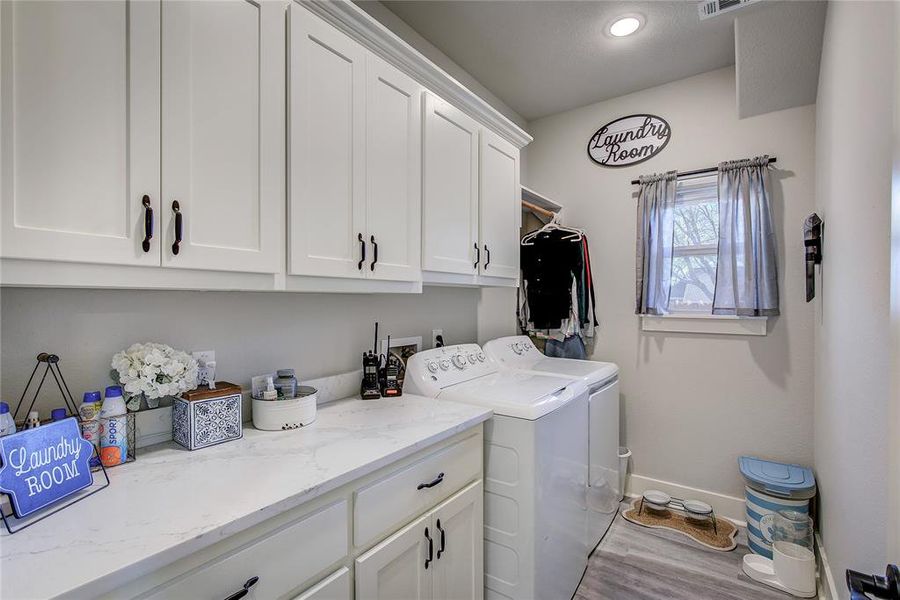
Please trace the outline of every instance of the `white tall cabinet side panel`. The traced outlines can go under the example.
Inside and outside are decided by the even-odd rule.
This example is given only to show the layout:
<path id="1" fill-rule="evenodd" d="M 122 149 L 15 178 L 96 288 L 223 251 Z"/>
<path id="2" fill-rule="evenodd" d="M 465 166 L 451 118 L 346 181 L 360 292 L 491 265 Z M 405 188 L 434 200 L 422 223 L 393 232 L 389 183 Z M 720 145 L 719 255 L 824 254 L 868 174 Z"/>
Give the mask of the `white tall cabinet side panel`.
<path id="1" fill-rule="evenodd" d="M 363 267 L 361 238 L 370 246 L 365 236 L 365 109 L 366 52 L 363 47 L 299 5 L 292 4 L 290 8 L 289 125 L 289 274 L 343 277 L 361 277 Z"/>
<path id="2" fill-rule="evenodd" d="M 431 93 L 425 93 L 425 102 L 423 232 L 423 269 L 450 273 L 477 274 L 478 241 L 478 125 L 474 120 Z"/>
<path id="3" fill-rule="evenodd" d="M 422 87 L 412 79 L 370 52 L 367 62 L 367 109 L 366 216 L 369 239 L 373 246 L 367 276 L 380 279 L 415 281 L 421 279 L 421 155 Z M 376 242 L 378 250 L 377 263 L 374 252 Z"/>
<path id="4" fill-rule="evenodd" d="M 0 58 L 3 67 L 0 88 L 0 145 L 2 212 L 2 257 L 135 265 L 159 265 L 158 241 L 154 240 L 148 253 L 143 251 L 144 221 L 143 195 L 147 195 L 154 210 L 159 206 L 159 2 L 18 2 L 0 2 Z"/>
<path id="5" fill-rule="evenodd" d="M 433 583 L 434 563 L 430 560 L 426 569 L 425 565 L 429 554 L 429 543 L 426 537 L 426 532 L 434 539 L 431 523 L 431 513 L 420 518 L 390 537 L 356 560 L 355 572 L 356 582 L 356 600 L 430 600 L 433 596 Z"/>
<path id="6" fill-rule="evenodd" d="M 241 0 L 220 0 L 162 3 L 162 48 L 163 264 L 171 267 L 269 273 L 280 272 L 282 262 L 284 205 L 281 181 L 283 177 L 284 32 L 283 9 L 278 3 Z M 183 222 L 181 242 L 175 254 L 175 200 L 179 203 Z"/>
<path id="7" fill-rule="evenodd" d="M 482 129 L 480 153 L 480 235 L 483 257 L 480 267 L 482 275 L 514 279 L 519 277 L 519 224 L 521 216 L 519 174 L 519 150 L 496 134 Z"/>
<path id="8" fill-rule="evenodd" d="M 483 557 L 484 547 L 483 516 L 484 491 L 482 482 L 478 481 L 445 502 L 434 510 L 432 519 L 435 532 L 435 553 L 434 596 L 436 600 L 482 600 L 484 596 L 484 569 Z"/>

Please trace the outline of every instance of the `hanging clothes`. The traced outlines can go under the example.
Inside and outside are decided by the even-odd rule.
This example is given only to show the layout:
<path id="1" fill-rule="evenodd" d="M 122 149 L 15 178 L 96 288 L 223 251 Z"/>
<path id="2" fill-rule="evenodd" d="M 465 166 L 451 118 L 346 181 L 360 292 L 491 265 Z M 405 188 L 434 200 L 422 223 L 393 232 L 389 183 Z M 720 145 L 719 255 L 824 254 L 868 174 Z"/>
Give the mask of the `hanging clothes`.
<path id="1" fill-rule="evenodd" d="M 530 321 L 536 329 L 559 329 L 563 319 L 567 319 L 572 308 L 572 278 L 583 279 L 584 263 L 583 247 L 579 240 L 575 242 L 567 238 L 572 236 L 571 232 L 558 229 L 538 232 L 532 239 L 530 244 L 521 246 L 521 266 L 524 279 L 527 283 L 526 296 Z"/>

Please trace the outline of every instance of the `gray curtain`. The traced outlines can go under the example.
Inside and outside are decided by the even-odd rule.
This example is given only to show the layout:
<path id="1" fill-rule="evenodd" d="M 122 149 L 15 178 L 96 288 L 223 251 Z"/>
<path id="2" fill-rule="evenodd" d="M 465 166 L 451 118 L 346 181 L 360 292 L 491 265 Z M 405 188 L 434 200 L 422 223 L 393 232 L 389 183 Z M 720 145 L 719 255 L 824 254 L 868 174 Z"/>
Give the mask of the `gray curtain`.
<path id="1" fill-rule="evenodd" d="M 723 315 L 756 316 L 779 315 L 776 255 L 776 241 L 770 204 L 771 198 L 767 155 L 752 159 L 720 163 L 718 173 L 719 232 L 717 270 L 712 314 Z"/>
<path id="2" fill-rule="evenodd" d="M 677 176 L 675 170 L 667 173 L 641 177 L 637 213 L 636 276 L 636 314 L 660 315 L 667 313 L 671 281 L 672 254 L 674 230 L 674 214 L 675 192 Z"/>

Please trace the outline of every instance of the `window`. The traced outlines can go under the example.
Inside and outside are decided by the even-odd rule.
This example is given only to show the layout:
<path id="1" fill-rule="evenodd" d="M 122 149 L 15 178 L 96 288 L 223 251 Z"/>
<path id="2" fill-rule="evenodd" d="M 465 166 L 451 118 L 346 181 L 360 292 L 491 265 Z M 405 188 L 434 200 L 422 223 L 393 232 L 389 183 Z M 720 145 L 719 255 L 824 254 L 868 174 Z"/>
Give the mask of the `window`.
<path id="1" fill-rule="evenodd" d="M 674 218 L 674 234 L 671 288 L 668 308 L 671 313 L 704 314 L 711 315 L 716 275 L 718 231 L 717 175 L 680 179 L 676 184 L 676 204 Z"/>

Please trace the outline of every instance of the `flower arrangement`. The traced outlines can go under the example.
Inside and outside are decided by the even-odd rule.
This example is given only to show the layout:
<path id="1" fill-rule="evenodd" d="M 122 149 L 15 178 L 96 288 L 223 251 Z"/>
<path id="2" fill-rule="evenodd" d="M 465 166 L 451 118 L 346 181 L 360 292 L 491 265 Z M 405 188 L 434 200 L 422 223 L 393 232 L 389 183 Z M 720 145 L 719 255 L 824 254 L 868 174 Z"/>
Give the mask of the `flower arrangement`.
<path id="1" fill-rule="evenodd" d="M 112 374 L 123 387 L 129 410 L 134 411 L 140 409 L 140 401 L 142 397 L 146 398 L 148 407 L 153 408 L 159 406 L 159 398 L 176 395 L 195 388 L 197 384 L 198 364 L 194 358 L 185 352 L 174 349 L 167 344 L 151 343 L 135 343 L 126 350 L 116 353 L 111 360 Z"/>

